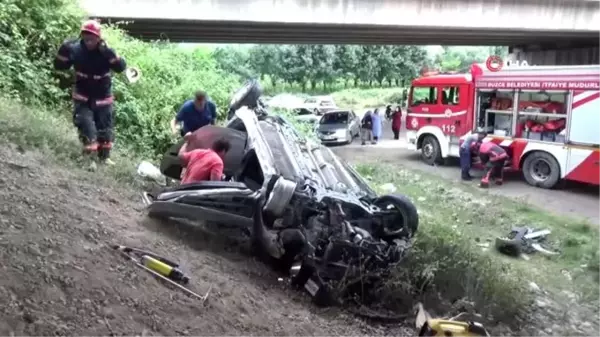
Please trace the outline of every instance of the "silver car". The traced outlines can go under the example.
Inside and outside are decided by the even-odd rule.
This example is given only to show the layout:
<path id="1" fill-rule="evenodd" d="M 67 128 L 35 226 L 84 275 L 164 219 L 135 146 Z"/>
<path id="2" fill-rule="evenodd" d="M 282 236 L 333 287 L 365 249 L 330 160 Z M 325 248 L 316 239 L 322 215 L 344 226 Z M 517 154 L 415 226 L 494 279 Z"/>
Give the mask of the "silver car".
<path id="1" fill-rule="evenodd" d="M 318 138 L 320 139 L 323 144 L 350 144 L 354 139 L 359 137 L 360 133 L 360 118 L 351 110 L 336 110 L 325 113 L 321 118 L 316 128 Z"/>

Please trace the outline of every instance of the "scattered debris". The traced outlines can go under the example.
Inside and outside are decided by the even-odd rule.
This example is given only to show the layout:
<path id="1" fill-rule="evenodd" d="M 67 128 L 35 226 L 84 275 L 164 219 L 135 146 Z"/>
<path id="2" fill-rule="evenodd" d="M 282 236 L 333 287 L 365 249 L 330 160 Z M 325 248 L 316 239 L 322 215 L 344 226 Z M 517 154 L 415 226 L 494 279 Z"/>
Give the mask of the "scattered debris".
<path id="1" fill-rule="evenodd" d="M 164 177 L 160 171 L 160 169 L 155 166 L 151 163 L 147 161 L 143 161 L 138 165 L 137 170 L 137 174 L 142 177 L 157 181 L 164 181 Z"/>
<path id="2" fill-rule="evenodd" d="M 442 319 L 434 318 L 426 311 L 421 303 L 417 303 L 418 310 L 415 322 L 416 327 L 419 331 L 418 336 L 490 336 L 482 324 L 476 322 L 456 321 L 456 319 L 464 315 L 466 313 L 462 313 L 450 319 Z"/>
<path id="3" fill-rule="evenodd" d="M 529 259 L 523 254 L 530 254 L 537 251 L 547 255 L 556 255 L 558 253 L 547 250 L 540 245 L 551 232 L 552 231 L 546 229 L 535 231 L 534 229 L 525 227 L 516 227 L 518 228 L 513 228 L 508 237 L 502 237 L 496 238 L 496 242 L 495 244 L 498 251 L 504 254 L 517 257 L 521 257 L 527 260 Z"/>

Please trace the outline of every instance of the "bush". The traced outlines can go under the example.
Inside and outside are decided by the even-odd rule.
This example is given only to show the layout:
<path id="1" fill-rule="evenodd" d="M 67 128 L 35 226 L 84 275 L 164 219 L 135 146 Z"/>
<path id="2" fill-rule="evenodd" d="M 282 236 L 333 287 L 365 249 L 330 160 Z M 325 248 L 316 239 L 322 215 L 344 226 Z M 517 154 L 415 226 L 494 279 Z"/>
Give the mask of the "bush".
<path id="1" fill-rule="evenodd" d="M 57 104 L 62 94 L 58 86 L 58 80 L 53 76 L 52 61 L 59 44 L 67 37 L 75 35 L 83 17 L 82 13 L 72 0 L 1 0 L 0 5 L 0 92 L 29 103 Z"/>
<path id="2" fill-rule="evenodd" d="M 194 92 L 201 89 L 206 91 L 218 107 L 220 117 L 224 117 L 230 96 L 239 84 L 238 80 L 219 69 L 209 52 L 203 49 L 186 49 L 165 43 L 147 43 L 127 37 L 119 28 L 105 26 L 103 35 L 109 45 L 125 58 L 129 66 L 137 67 L 143 75 L 135 85 L 127 85 L 123 75 L 114 76 L 116 132 L 118 146 L 129 148 L 147 157 L 153 157 L 164 152 L 174 139 L 169 130 L 169 122 L 184 101 L 192 97 Z M 74 0 L 5 0 L 0 5 L 0 89 L 4 94 L 29 104 L 38 104 L 42 106 L 56 106 L 56 110 L 70 116 L 69 97 L 73 79 L 72 72 L 58 74 L 53 69 L 53 59 L 58 47 L 65 39 L 77 36 L 79 27 L 84 17 Z M 59 82 L 64 85 L 60 89 Z"/>
<path id="3" fill-rule="evenodd" d="M 164 153 L 174 140 L 169 128 L 169 123 L 183 102 L 192 97 L 196 90 L 205 90 L 217 106 L 220 118 L 225 118 L 230 98 L 240 84 L 234 76 L 226 74 L 218 68 L 210 52 L 203 48 L 187 49 L 161 42 L 147 43 L 126 36 L 123 31 L 113 27 L 107 27 L 103 33 L 108 44 L 124 57 L 129 67 L 137 67 L 142 74 L 141 80 L 130 86 L 123 75 L 114 77 L 114 92 L 116 99 L 115 107 L 117 131 L 117 140 L 138 153 L 148 155 L 158 155 Z"/>

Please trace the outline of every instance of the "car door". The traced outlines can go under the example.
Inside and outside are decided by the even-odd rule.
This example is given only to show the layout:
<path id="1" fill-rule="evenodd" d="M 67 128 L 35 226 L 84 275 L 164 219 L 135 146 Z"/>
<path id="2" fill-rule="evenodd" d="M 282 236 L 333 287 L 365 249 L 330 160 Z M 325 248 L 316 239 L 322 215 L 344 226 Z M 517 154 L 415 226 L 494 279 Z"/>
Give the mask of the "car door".
<path id="1" fill-rule="evenodd" d="M 359 132 L 359 127 L 360 121 L 359 119 L 353 111 L 349 111 L 349 127 L 351 135 L 354 136 L 358 134 Z"/>

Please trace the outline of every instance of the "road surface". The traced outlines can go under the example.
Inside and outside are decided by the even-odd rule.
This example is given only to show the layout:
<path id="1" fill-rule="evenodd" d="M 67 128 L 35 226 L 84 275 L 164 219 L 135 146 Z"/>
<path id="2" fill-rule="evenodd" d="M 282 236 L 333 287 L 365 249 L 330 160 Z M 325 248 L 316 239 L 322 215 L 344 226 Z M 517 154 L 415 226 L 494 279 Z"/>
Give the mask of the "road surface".
<path id="1" fill-rule="evenodd" d="M 572 216 L 581 218 L 582 217 L 595 224 L 600 224 L 599 208 L 600 204 L 599 192 L 597 188 L 575 184 L 569 184 L 562 189 L 554 190 L 541 189 L 530 186 L 518 175 L 507 176 L 506 184 L 500 187 L 493 186 L 488 190 L 491 193 L 524 200 L 530 204 L 557 214 Z M 332 150 L 342 157 L 351 162 L 356 162 L 362 159 L 375 160 L 388 163 L 400 163 L 407 167 L 438 175 L 447 179 L 460 180 L 460 171 L 458 160 L 451 160 L 448 165 L 440 166 L 429 166 L 421 161 L 418 153 L 406 149 L 405 131 L 401 133 L 400 140 L 393 140 L 389 124 L 385 122 L 383 139 L 378 145 L 371 145 L 361 146 L 359 140 L 349 145 L 332 147 Z M 475 185 L 479 182 L 475 180 L 471 184 Z"/>

